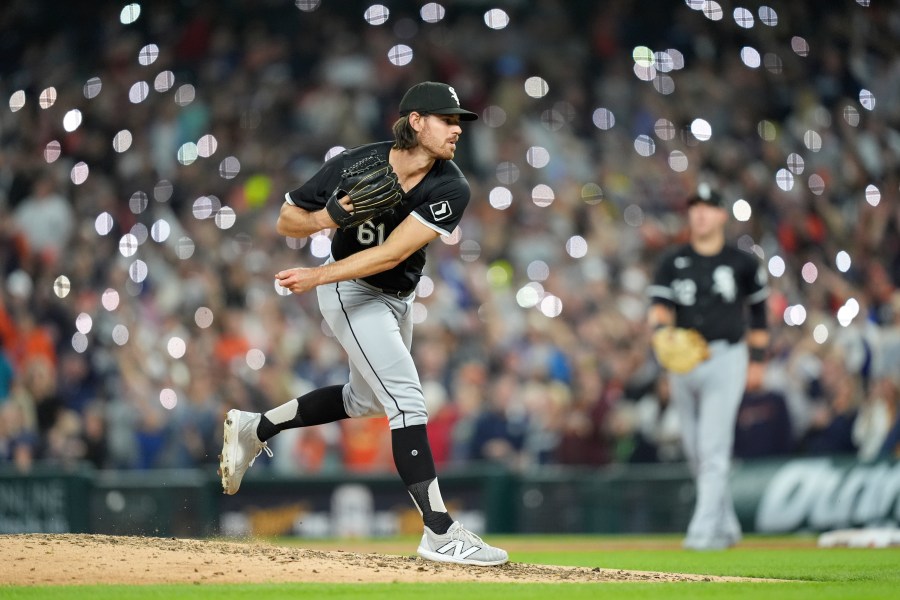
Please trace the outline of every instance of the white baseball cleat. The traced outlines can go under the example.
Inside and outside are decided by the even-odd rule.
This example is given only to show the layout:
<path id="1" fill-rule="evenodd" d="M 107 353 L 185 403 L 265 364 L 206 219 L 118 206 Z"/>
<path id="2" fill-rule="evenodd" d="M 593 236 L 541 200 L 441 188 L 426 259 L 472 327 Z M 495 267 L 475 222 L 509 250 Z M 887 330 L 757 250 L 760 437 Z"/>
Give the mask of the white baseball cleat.
<path id="1" fill-rule="evenodd" d="M 425 525 L 423 536 L 416 553 L 423 558 L 434 561 L 481 566 L 501 565 L 508 561 L 508 553 L 504 550 L 488 545 L 478 536 L 465 529 L 459 521 L 455 521 L 445 535 L 438 535 Z"/>
<path id="2" fill-rule="evenodd" d="M 243 477 L 248 468 L 253 465 L 256 458 L 264 451 L 270 458 L 274 455 L 266 442 L 262 442 L 257 438 L 256 430 L 262 414 L 233 409 L 228 411 L 224 424 L 223 445 L 222 452 L 219 456 L 220 466 L 218 473 L 220 475 L 224 493 L 232 495 L 238 491 Z"/>

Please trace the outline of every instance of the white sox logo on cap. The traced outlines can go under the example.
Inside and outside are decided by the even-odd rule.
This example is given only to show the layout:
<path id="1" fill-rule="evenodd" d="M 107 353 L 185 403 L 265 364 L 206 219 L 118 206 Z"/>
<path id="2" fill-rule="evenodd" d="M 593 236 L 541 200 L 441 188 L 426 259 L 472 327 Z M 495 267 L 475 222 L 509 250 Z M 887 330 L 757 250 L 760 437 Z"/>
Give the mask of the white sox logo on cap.
<path id="1" fill-rule="evenodd" d="M 457 106 L 460 106 L 460 101 L 458 96 L 455 90 L 452 86 L 448 86 L 447 88 L 455 102 Z"/>

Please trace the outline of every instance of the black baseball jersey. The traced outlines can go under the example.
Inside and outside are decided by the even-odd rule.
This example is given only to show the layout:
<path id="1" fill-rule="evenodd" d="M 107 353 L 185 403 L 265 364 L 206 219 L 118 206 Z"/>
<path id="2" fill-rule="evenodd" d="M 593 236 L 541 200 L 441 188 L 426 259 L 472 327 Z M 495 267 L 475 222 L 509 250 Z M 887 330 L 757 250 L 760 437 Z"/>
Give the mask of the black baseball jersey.
<path id="1" fill-rule="evenodd" d="M 648 293 L 652 301 L 662 303 L 675 309 L 676 326 L 696 329 L 708 340 L 726 340 L 733 343 L 739 341 L 743 336 L 747 327 L 746 307 L 764 302 L 769 292 L 765 268 L 755 257 L 727 244 L 719 254 L 712 256 L 704 256 L 696 253 L 690 245 L 686 244 L 667 254 L 660 262 L 652 285 L 648 287 Z"/>
<path id="2" fill-rule="evenodd" d="M 331 253 L 336 261 L 370 247 L 382 243 L 399 224 L 411 213 L 422 223 L 443 235 L 450 235 L 459 223 L 470 198 L 469 184 L 456 164 L 449 160 L 436 160 L 431 169 L 415 187 L 403 195 L 402 201 L 390 210 L 354 228 L 337 229 L 332 241 Z M 311 211 L 322 209 L 339 183 L 342 170 L 348 162 L 341 153 L 327 160 L 316 174 L 300 187 L 286 194 L 286 202 Z M 365 281 L 379 288 L 390 290 L 412 290 L 418 284 L 426 259 L 424 247 L 415 252 L 395 268 L 366 277 Z M 357 147 L 348 151 L 354 156 L 365 156 L 375 152 L 387 159 L 393 142 L 387 141 Z"/>

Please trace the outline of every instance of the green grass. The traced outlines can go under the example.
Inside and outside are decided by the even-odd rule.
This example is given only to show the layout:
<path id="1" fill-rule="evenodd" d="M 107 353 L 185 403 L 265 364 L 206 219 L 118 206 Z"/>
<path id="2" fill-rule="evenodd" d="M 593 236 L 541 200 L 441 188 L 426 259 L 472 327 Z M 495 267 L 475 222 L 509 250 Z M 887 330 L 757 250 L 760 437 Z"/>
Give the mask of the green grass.
<path id="1" fill-rule="evenodd" d="M 699 553 L 681 550 L 676 537 L 538 536 L 490 537 L 490 542 L 509 547 L 512 561 L 547 564 L 778 579 L 791 581 L 722 583 L 716 582 L 573 584 L 454 583 L 428 584 L 343 584 L 111 586 L 37 587 L 0 587 L 0 597 L 4 599 L 121 599 L 184 598 L 193 600 L 305 598 L 387 600 L 450 600 L 490 598 L 574 600 L 592 598 L 664 600 L 720 598 L 724 599 L 847 600 L 896 598 L 900 589 L 900 548 L 878 549 L 817 548 L 811 538 L 748 538 L 741 546 L 727 551 Z M 412 555 L 416 539 L 361 541 L 356 549 L 346 542 L 311 542 L 307 540 L 284 540 L 280 543 L 320 549 L 342 549 Z"/>
<path id="2" fill-rule="evenodd" d="M 900 591 L 900 548 L 879 549 L 817 548 L 746 548 L 738 547 L 727 551 L 700 553 L 683 551 L 633 550 L 620 549 L 591 552 L 516 552 L 514 559 L 521 562 L 642 570 L 814 581 L 850 582 L 855 581 L 886 581 L 896 583 Z"/>

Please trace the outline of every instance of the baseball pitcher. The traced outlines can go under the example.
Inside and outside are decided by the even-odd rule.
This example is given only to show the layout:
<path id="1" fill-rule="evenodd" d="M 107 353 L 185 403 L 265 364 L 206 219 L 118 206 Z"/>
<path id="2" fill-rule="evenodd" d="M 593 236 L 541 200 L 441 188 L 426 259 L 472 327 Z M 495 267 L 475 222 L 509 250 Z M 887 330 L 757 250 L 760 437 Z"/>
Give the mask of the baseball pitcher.
<path id="1" fill-rule="evenodd" d="M 220 467 L 223 489 L 229 495 L 237 492 L 244 474 L 263 450 L 272 455 L 266 441 L 284 429 L 312 426 L 347 418 L 360 418 L 388 415 L 395 467 L 423 518 L 424 532 L 417 553 L 428 560 L 483 566 L 507 563 L 507 552 L 487 544 L 451 517 L 442 499 L 426 430 L 427 415 L 422 388 L 410 351 L 413 330 L 412 305 L 426 258 L 425 246 L 442 235 L 450 235 L 460 221 L 471 196 L 468 182 L 453 160 L 463 121 L 477 120 L 477 114 L 461 108 L 455 89 L 443 83 L 425 81 L 410 88 L 400 102 L 400 117 L 393 126 L 394 140 L 364 145 L 330 158 L 306 183 L 285 195 L 276 230 L 284 236 L 305 237 L 324 229 L 335 229 L 329 260 L 315 268 L 290 268 L 275 275 L 279 284 L 297 295 L 316 288 L 321 313 L 349 357 L 349 382 L 318 389 L 261 414 L 231 410 L 226 417 Z"/>

